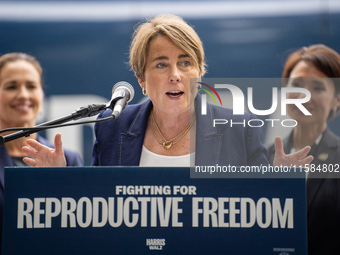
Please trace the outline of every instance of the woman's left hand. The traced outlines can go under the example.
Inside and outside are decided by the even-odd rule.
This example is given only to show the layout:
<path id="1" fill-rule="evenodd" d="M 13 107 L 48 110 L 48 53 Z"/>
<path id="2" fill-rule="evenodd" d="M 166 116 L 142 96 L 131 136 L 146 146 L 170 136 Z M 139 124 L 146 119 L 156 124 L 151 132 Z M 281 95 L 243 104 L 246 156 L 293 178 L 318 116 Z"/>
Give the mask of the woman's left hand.
<path id="1" fill-rule="evenodd" d="M 310 146 L 307 146 L 297 152 L 286 155 L 283 148 L 283 144 L 281 138 L 277 137 L 275 139 L 275 154 L 273 164 L 275 166 L 300 166 L 304 167 L 305 165 L 309 165 L 313 160 L 314 159 L 312 155 L 307 156 L 311 148 Z"/>
<path id="2" fill-rule="evenodd" d="M 28 165 L 38 167 L 61 167 L 66 166 L 66 161 L 63 150 L 62 145 L 61 135 L 59 132 L 55 137 L 54 144 L 56 149 L 52 149 L 39 143 L 38 141 L 32 139 L 28 139 L 27 142 L 28 146 L 25 146 L 21 149 L 30 157 L 26 157 L 22 160 Z"/>

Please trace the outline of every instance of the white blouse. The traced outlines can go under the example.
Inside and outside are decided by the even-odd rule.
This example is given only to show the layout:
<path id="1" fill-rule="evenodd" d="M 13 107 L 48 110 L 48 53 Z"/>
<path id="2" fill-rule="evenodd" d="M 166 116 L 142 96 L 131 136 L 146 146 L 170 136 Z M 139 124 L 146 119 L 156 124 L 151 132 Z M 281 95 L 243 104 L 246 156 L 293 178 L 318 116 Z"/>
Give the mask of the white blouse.
<path id="1" fill-rule="evenodd" d="M 167 156 L 154 153 L 150 151 L 144 146 L 143 145 L 139 166 L 142 167 L 187 167 L 194 166 L 195 158 L 195 153 L 188 154 L 179 156 Z"/>

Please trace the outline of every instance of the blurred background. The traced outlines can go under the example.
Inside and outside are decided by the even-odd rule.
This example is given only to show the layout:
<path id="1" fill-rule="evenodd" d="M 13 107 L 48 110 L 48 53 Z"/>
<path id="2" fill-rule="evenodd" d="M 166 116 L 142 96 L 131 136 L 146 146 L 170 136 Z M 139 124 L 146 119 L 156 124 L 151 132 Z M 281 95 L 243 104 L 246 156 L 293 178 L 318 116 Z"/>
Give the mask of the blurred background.
<path id="1" fill-rule="evenodd" d="M 143 97 L 136 79 L 128 66 L 128 50 L 134 26 L 139 22 L 160 13 L 172 13 L 181 16 L 193 26 L 204 43 L 208 66 L 207 78 L 233 77 L 238 78 L 280 78 L 285 60 L 289 53 L 303 46 L 322 43 L 340 52 L 340 0 L 274 0 L 202 1 L 198 0 L 146 1 L 98 1 L 92 0 L 83 1 L 51 0 L 31 1 L 1 0 L 0 5 L 0 54 L 11 52 L 24 52 L 35 56 L 40 62 L 44 70 L 45 98 L 44 112 L 39 118 L 40 122 L 50 120 L 67 115 L 79 107 L 94 103 L 105 102 L 110 98 L 113 85 L 119 81 L 127 81 L 135 87 L 136 93 L 132 103 L 138 103 Z M 51 139 L 57 131 L 62 133 L 65 147 L 79 151 L 86 165 L 90 165 L 93 140 L 93 124 L 43 132 L 43 135 Z M 271 100 L 271 87 L 264 93 L 257 93 L 253 101 Z M 339 117 L 329 125 L 335 133 L 340 134 Z M 264 128 L 264 140 L 268 143 L 273 139 Z"/>

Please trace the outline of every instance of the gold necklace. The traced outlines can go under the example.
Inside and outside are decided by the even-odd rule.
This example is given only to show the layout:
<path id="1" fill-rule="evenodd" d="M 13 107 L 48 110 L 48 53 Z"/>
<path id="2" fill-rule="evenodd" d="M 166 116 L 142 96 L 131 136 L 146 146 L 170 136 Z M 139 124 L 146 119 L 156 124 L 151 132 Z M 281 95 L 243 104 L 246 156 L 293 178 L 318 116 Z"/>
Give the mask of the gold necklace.
<path id="1" fill-rule="evenodd" d="M 193 119 L 178 135 L 173 138 L 169 140 L 166 140 L 162 134 L 154 118 L 153 111 L 151 113 L 151 119 L 152 121 L 151 126 L 153 134 L 158 142 L 166 149 L 168 150 L 169 149 L 174 145 L 180 141 L 189 131 L 194 123 L 196 119 L 195 116 Z M 163 140 L 163 142 L 159 140 L 155 132 L 154 127 L 155 126 L 158 132 L 158 133 Z"/>

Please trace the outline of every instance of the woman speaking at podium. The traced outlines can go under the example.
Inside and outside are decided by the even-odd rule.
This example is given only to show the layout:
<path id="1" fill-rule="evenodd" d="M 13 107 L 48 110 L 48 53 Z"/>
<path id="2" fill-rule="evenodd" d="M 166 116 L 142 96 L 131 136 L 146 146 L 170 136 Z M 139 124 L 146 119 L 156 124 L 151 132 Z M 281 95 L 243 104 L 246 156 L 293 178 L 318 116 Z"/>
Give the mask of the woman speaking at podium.
<path id="1" fill-rule="evenodd" d="M 95 129 L 96 139 L 93 151 L 93 166 L 182 166 L 199 165 L 204 166 L 215 165 L 225 166 L 230 165 L 239 166 L 268 164 L 266 157 L 266 150 L 261 141 L 261 129 L 240 125 L 232 127 L 213 127 L 212 119 L 232 119 L 237 122 L 243 120 L 247 121 L 256 116 L 248 114 L 237 116 L 232 116 L 232 110 L 207 104 L 207 115 L 201 115 L 201 99 L 198 93 L 198 82 L 206 71 L 205 57 L 202 42 L 194 29 L 181 18 L 173 15 L 165 14 L 156 17 L 143 23 L 135 30 L 130 48 L 130 63 L 144 95 L 150 98 L 143 103 L 127 106 L 118 118 L 105 122 L 97 123 Z M 30 139 L 23 149 L 31 157 L 23 160 L 28 164 L 34 166 L 61 166 L 65 165 L 61 143 L 61 137 L 59 133 L 55 139 L 55 150 L 51 150 Z M 297 164 L 298 165 L 310 163 L 311 157 L 305 157 L 311 148 L 307 147 L 292 155 L 284 155 L 281 140 L 277 140 L 277 151 L 275 165 Z M 98 117 L 102 118 L 111 115 L 111 110 L 107 110 Z"/>

